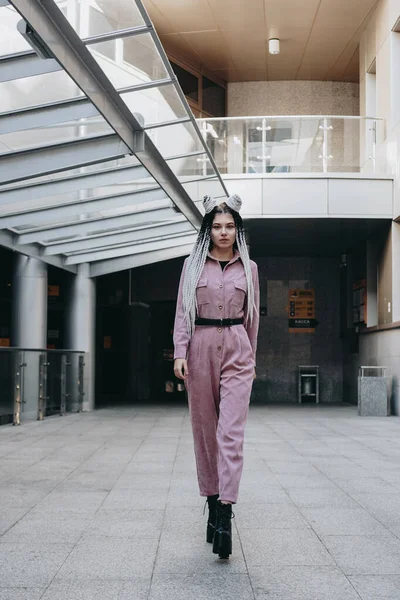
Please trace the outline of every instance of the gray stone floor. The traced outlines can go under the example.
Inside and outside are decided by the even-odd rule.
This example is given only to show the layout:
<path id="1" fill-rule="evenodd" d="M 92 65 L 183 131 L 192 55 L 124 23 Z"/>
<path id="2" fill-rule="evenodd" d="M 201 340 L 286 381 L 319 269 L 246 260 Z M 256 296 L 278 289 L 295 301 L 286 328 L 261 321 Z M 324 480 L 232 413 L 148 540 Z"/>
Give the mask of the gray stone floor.
<path id="1" fill-rule="evenodd" d="M 219 561 L 205 541 L 204 503 L 197 492 L 190 426 L 186 407 L 146 406 L 98 411 L 0 429 L 0 600 L 248 600 L 400 600 L 400 418 L 358 418 L 355 407 L 252 406 L 246 434 L 245 463 L 240 500 L 235 508 L 234 553 L 230 561 Z"/>

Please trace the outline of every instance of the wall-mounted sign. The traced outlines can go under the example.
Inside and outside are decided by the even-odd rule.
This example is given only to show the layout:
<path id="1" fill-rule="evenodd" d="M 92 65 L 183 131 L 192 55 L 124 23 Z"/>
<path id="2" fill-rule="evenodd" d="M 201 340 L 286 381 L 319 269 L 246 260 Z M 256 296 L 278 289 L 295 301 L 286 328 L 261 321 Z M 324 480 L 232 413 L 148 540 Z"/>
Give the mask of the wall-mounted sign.
<path id="1" fill-rule="evenodd" d="M 112 337 L 110 336 L 104 336 L 103 341 L 103 348 L 106 349 L 110 349 L 112 346 Z"/>
<path id="2" fill-rule="evenodd" d="M 0 338 L 0 347 L 9 347 L 10 345 L 10 338 Z"/>
<path id="3" fill-rule="evenodd" d="M 315 290 L 295 289 L 289 289 L 289 333 L 314 333 L 318 322 L 315 317 Z"/>
<path id="4" fill-rule="evenodd" d="M 353 325 L 365 325 L 367 322 L 367 279 L 362 280 L 358 281 L 353 284 Z"/>
<path id="5" fill-rule="evenodd" d="M 48 296 L 53 297 L 59 297 L 60 293 L 60 289 L 59 285 L 48 285 Z"/>

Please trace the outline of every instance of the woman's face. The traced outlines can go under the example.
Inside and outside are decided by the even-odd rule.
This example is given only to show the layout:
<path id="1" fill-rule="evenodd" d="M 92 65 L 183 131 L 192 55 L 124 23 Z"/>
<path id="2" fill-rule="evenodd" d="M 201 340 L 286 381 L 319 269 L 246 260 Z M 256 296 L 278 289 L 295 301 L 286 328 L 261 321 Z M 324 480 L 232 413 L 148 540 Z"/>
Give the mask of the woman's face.
<path id="1" fill-rule="evenodd" d="M 228 213 L 216 213 L 213 222 L 211 230 L 211 238 L 213 247 L 223 250 L 226 250 L 233 247 L 236 239 L 236 229 L 234 220 L 232 215 Z"/>

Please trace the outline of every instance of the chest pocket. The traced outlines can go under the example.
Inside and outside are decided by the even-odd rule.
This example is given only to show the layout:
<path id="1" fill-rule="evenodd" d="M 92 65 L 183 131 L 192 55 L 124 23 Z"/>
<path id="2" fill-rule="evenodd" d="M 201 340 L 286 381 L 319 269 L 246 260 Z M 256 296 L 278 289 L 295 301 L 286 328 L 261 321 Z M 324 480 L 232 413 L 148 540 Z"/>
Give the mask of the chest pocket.
<path id="1" fill-rule="evenodd" d="M 198 307 L 200 305 L 207 304 L 210 302 L 209 297 L 207 285 L 207 279 L 205 278 L 201 278 L 197 284 L 196 295 Z"/>
<path id="2" fill-rule="evenodd" d="M 231 304 L 236 306 L 241 309 L 244 307 L 247 291 L 247 284 L 246 280 L 242 281 L 238 281 L 234 283 L 233 297 L 232 298 Z"/>

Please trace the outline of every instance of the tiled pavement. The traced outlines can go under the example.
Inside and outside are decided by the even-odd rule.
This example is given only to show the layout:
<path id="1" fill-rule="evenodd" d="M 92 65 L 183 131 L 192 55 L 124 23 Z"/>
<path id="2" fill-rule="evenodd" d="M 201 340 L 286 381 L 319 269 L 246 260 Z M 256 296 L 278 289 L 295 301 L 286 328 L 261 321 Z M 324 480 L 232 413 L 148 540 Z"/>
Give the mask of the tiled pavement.
<path id="1" fill-rule="evenodd" d="M 132 408 L 103 410 L 0 429 L 0 600 L 273 600 L 400 600 L 400 418 L 359 418 L 354 407 L 252 406 L 246 434 L 245 467 L 239 504 L 235 508 L 234 553 L 230 561 L 219 561 L 205 541 L 205 521 L 202 498 L 198 497 L 188 412 L 184 407 L 137 406 Z"/>

